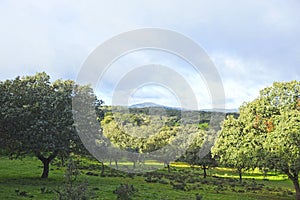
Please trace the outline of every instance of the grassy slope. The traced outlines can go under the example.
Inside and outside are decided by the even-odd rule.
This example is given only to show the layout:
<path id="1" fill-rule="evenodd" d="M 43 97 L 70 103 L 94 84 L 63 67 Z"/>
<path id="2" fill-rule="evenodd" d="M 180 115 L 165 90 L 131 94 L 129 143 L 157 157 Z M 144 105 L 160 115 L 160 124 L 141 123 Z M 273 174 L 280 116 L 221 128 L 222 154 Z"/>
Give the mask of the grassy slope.
<path id="1" fill-rule="evenodd" d="M 269 176 L 270 181 L 260 180 L 264 177 L 259 173 L 253 172 L 247 175 L 248 179 L 245 181 L 246 187 L 238 184 L 232 188 L 228 186 L 231 177 L 236 176 L 235 172 L 229 169 L 214 169 L 210 171 L 211 175 L 223 176 L 229 178 L 208 178 L 208 184 L 204 184 L 200 182 L 191 183 L 187 183 L 188 191 L 178 190 L 173 189 L 170 183 L 171 179 L 163 178 L 168 184 L 154 183 L 147 183 L 144 176 L 135 176 L 133 179 L 128 177 L 111 177 L 89 176 L 85 175 L 85 172 L 90 171 L 99 174 L 98 170 L 90 170 L 84 170 L 79 179 L 83 180 L 86 179 L 89 181 L 90 189 L 93 189 L 97 199 L 116 199 L 116 195 L 113 192 L 119 183 L 126 183 L 133 184 L 138 189 L 138 193 L 134 194 L 134 199 L 195 199 L 195 194 L 200 193 L 206 199 L 225 199 L 235 200 L 243 199 L 247 200 L 262 199 L 287 199 L 294 199 L 293 195 L 287 193 L 287 191 L 293 191 L 292 183 L 283 176 Z M 53 199 L 56 193 L 52 191 L 62 185 L 64 170 L 55 166 L 51 166 L 50 177 L 48 180 L 41 180 L 39 176 L 42 170 L 40 162 L 33 158 L 26 158 L 22 160 L 14 160 L 12 161 L 2 157 L 0 160 L 0 199 Z M 175 176 L 184 176 L 191 174 L 188 179 L 197 178 L 198 181 L 203 181 L 200 175 L 194 175 L 191 169 L 183 165 L 176 165 L 176 171 L 171 173 Z M 245 188 L 255 182 L 251 178 L 255 178 L 257 184 L 264 184 L 263 189 L 258 191 L 247 191 Z M 26 191 L 28 195 L 24 197 L 16 194 L 15 190 Z M 51 192 L 42 193 L 40 189 L 44 187 Z M 164 170 L 160 170 L 160 174 L 169 174 Z M 195 172 L 199 174 L 199 172 L 196 168 Z M 212 184 L 217 182 L 217 185 Z M 123 175 L 119 173 L 118 175 Z"/>

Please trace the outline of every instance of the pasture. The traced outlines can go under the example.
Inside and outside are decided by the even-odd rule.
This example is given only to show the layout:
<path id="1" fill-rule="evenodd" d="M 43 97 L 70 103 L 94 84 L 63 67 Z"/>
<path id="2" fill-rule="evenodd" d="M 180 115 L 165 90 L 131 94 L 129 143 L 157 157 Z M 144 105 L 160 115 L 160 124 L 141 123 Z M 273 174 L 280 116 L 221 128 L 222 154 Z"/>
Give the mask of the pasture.
<path id="1" fill-rule="evenodd" d="M 153 199 L 157 200 L 190 199 L 203 199 L 212 200 L 216 199 L 229 200 L 239 199 L 252 200 L 261 200 L 265 199 L 280 200 L 285 200 L 294 199 L 294 190 L 293 185 L 289 179 L 284 175 L 271 172 L 265 178 L 262 173 L 257 170 L 247 172 L 243 174 L 243 183 L 239 183 L 238 179 L 238 175 L 235 170 L 227 168 L 213 168 L 208 171 L 208 177 L 204 179 L 200 168 L 192 168 L 188 165 L 184 163 L 172 163 L 170 174 L 167 169 L 163 169 L 145 173 L 130 174 L 105 167 L 105 171 L 104 176 L 101 176 L 101 164 L 97 161 L 81 158 L 77 163 L 77 167 L 80 173 L 74 183 L 88 181 L 88 189 L 91 193 L 92 199 L 101 199 L 106 200 L 117 199 L 115 192 L 116 188 L 122 184 L 132 185 L 135 191 L 129 197 L 133 199 Z M 41 179 L 42 166 L 40 161 L 35 158 L 27 157 L 21 160 L 10 160 L 6 157 L 0 157 L 0 199 L 12 199 L 16 200 L 33 199 L 58 199 L 57 191 L 62 188 L 65 180 L 64 175 L 67 168 L 60 166 L 59 160 L 55 160 L 51 165 L 50 173 L 48 179 Z M 132 163 L 127 163 L 130 168 Z"/>

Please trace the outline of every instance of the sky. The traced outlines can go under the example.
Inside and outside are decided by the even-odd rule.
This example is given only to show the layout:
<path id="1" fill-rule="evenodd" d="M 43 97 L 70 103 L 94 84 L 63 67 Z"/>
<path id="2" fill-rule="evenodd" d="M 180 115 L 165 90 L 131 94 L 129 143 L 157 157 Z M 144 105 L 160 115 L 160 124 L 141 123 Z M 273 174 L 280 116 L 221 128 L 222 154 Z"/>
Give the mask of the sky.
<path id="1" fill-rule="evenodd" d="M 190 38 L 202 48 L 214 64 L 218 72 L 225 95 L 226 109 L 237 108 L 244 102 L 250 101 L 257 97 L 261 89 L 270 85 L 275 81 L 283 81 L 300 80 L 300 0 L 266 0 L 236 1 L 232 0 L 222 1 L 197 1 L 159 0 L 95 1 L 69 1 L 63 0 L 41 1 L 29 0 L 25 1 L 9 0 L 0 0 L 0 71 L 0 80 L 12 79 L 17 76 L 30 75 L 44 71 L 50 75 L 53 80 L 61 78 L 76 80 L 85 62 L 91 53 L 101 44 L 113 37 L 128 31 L 144 28 L 157 28 L 171 30 Z M 114 92 L 121 88 L 117 85 L 133 70 L 145 65 L 166 66 L 185 79 L 180 82 L 173 82 L 169 85 L 152 82 L 143 84 L 133 89 L 129 96 L 124 102 L 131 104 L 150 101 L 155 103 L 173 106 L 178 106 L 182 105 L 180 94 L 173 89 L 188 84 L 193 92 L 201 109 L 212 107 L 211 93 L 215 92 L 210 90 L 205 79 L 205 75 L 194 71 L 193 66 L 172 53 L 157 50 L 141 49 L 129 53 L 116 60 L 107 68 L 106 72 L 95 89 L 98 96 L 108 104 L 112 104 Z M 171 78 L 171 75 L 157 73 L 157 77 Z M 142 77 L 146 77 L 144 72 L 134 71 Z"/>

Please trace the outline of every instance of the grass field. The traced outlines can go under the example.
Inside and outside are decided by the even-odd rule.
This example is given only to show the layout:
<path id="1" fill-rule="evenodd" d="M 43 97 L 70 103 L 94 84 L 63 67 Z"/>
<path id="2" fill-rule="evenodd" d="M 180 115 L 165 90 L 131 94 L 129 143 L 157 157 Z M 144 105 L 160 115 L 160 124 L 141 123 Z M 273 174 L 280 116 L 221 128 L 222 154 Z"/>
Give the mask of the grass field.
<path id="1" fill-rule="evenodd" d="M 133 175 L 106 168 L 104 177 L 100 176 L 100 164 L 94 161 L 83 160 L 79 165 L 80 173 L 78 181 L 88 180 L 89 188 L 93 193 L 94 199 L 102 199 L 106 200 L 113 199 L 117 197 L 113 192 L 121 182 L 131 184 L 138 190 L 133 194 L 132 199 L 153 199 L 157 200 L 178 199 L 196 199 L 196 194 L 200 194 L 205 200 L 212 200 L 216 199 L 225 200 L 238 200 L 242 199 L 249 200 L 263 200 L 267 199 L 276 200 L 283 200 L 294 199 L 294 191 L 292 183 L 288 180 L 286 176 L 273 173 L 268 174 L 267 181 L 259 171 L 248 172 L 244 174 L 244 180 L 241 185 L 237 179 L 238 176 L 233 169 L 223 168 L 216 168 L 209 170 L 207 179 L 202 178 L 202 171 L 199 169 L 192 169 L 183 163 L 173 163 L 171 174 L 164 169 L 153 172 Z M 10 160 L 5 157 L 0 157 L 0 199 L 52 199 L 58 196 L 55 191 L 62 187 L 64 179 L 65 168 L 56 166 L 55 164 L 51 165 L 51 169 L 48 180 L 39 179 L 42 170 L 42 165 L 36 158 L 27 157 L 22 160 Z"/>

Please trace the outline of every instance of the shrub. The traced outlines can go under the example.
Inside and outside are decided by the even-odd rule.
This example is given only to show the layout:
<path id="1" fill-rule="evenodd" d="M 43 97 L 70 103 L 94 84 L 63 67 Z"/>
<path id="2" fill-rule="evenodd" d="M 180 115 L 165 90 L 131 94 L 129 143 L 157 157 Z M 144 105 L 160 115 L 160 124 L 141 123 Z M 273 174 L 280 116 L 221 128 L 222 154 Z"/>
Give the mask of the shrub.
<path id="1" fill-rule="evenodd" d="M 196 200 L 202 200 L 203 197 L 199 194 L 196 194 Z"/>
<path id="2" fill-rule="evenodd" d="M 169 181 L 167 179 L 163 178 L 158 181 L 158 182 L 162 184 L 169 184 Z"/>
<path id="3" fill-rule="evenodd" d="M 18 196 L 26 197 L 33 198 L 34 196 L 30 194 L 25 191 L 21 191 L 18 189 L 15 190 L 15 191 Z"/>
<path id="4" fill-rule="evenodd" d="M 120 200 L 130 200 L 132 195 L 138 191 L 133 185 L 129 185 L 128 183 L 124 184 L 120 184 L 116 189 L 114 192 L 117 196 L 117 199 Z"/>
<path id="5" fill-rule="evenodd" d="M 52 193 L 53 191 L 44 186 L 45 187 L 40 188 L 41 194 L 43 194 Z"/>
<path id="6" fill-rule="evenodd" d="M 88 182 L 86 181 L 82 182 L 78 182 L 77 179 L 77 175 L 78 177 L 79 173 L 78 169 L 72 159 L 70 159 L 67 165 L 67 169 L 64 176 L 65 180 L 65 181 L 62 187 L 57 190 L 55 190 L 58 196 L 57 197 L 58 200 L 86 200 L 91 199 L 92 194 L 91 193 L 88 189 Z"/>
<path id="7" fill-rule="evenodd" d="M 160 180 L 159 179 L 154 177 L 148 176 L 150 177 L 146 177 L 145 180 L 146 182 L 151 183 L 156 183 Z"/>
<path id="8" fill-rule="evenodd" d="M 173 187 L 173 189 L 181 190 L 186 191 L 187 190 L 187 186 L 186 183 L 182 182 L 184 183 L 176 183 L 170 182 L 170 183 Z"/>

